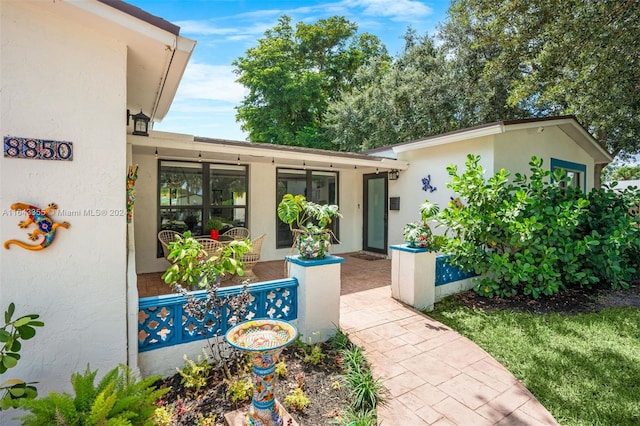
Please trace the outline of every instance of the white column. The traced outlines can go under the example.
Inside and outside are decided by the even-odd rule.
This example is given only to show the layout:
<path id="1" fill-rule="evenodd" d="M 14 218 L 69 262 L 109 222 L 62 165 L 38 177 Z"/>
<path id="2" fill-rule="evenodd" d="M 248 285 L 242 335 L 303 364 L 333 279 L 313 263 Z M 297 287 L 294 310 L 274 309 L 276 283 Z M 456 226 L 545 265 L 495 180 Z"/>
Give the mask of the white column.
<path id="1" fill-rule="evenodd" d="M 290 262 L 289 277 L 297 279 L 299 283 L 298 292 L 298 330 L 304 343 L 309 343 L 309 338 L 314 343 L 327 340 L 334 335 L 339 324 L 340 308 L 340 292 L 341 284 L 340 271 L 344 258 L 328 255 L 324 259 L 304 260 L 296 256 L 286 256 L 286 261 Z"/>
<path id="2" fill-rule="evenodd" d="M 436 252 L 430 252 L 425 248 L 413 248 L 405 244 L 390 246 L 392 254 L 392 297 L 417 309 L 422 310 L 432 310 L 434 305 L 435 297 L 435 284 Z"/>

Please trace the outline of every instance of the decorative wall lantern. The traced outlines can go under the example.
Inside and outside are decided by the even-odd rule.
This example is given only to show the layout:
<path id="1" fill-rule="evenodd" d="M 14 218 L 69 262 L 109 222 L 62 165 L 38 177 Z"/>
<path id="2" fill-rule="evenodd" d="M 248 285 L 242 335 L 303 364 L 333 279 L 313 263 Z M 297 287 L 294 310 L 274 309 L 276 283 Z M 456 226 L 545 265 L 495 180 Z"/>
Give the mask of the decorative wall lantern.
<path id="1" fill-rule="evenodd" d="M 399 176 L 399 170 L 395 169 L 393 169 L 388 172 L 388 179 L 391 180 L 398 180 Z"/>
<path id="2" fill-rule="evenodd" d="M 129 113 L 131 112 L 127 109 L 127 125 L 129 125 L 129 118 L 131 117 L 133 120 L 133 130 L 132 134 L 135 135 L 145 136 L 149 136 L 148 131 L 149 127 L 150 117 L 146 116 L 141 109 L 140 113 L 134 115 Z"/>

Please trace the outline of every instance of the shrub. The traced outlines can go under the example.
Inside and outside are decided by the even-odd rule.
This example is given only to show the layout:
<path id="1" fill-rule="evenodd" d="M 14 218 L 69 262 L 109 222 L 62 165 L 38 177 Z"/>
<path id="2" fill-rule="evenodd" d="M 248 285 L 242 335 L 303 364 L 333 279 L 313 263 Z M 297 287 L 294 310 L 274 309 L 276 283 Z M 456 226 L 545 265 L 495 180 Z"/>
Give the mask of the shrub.
<path id="1" fill-rule="evenodd" d="M 80 426 L 87 425 L 110 424 L 151 425 L 157 407 L 156 403 L 169 389 L 156 389 L 153 385 L 161 376 L 150 376 L 138 382 L 127 365 L 122 364 L 107 373 L 97 386 L 94 383 L 98 370 L 91 371 L 88 366 L 84 374 L 74 373 L 70 378 L 75 392 L 74 396 L 64 393 L 50 393 L 47 397 L 31 400 L 21 401 L 20 407 L 32 413 L 21 418 L 23 426 L 60 425 L 75 425 Z"/>
<path id="2" fill-rule="evenodd" d="M 302 388 L 298 387 L 292 391 L 285 397 L 284 402 L 287 406 L 296 411 L 302 412 L 309 405 L 310 401 L 306 394 L 304 392 Z"/>
<path id="3" fill-rule="evenodd" d="M 195 395 L 199 394 L 201 389 L 206 386 L 208 377 L 212 367 L 209 363 L 208 357 L 204 353 L 204 358 L 198 357 L 197 363 L 184 355 L 184 366 L 182 369 L 176 368 L 181 377 L 181 384 L 183 384 L 186 389 L 192 389 Z"/>
<path id="4" fill-rule="evenodd" d="M 40 316 L 37 314 L 28 314 L 12 320 L 15 310 L 15 304 L 11 302 L 4 314 L 4 324 L 0 329 L 0 342 L 2 345 L 0 348 L 0 374 L 4 374 L 8 369 L 16 366 L 21 356 L 19 353 L 22 348 L 21 340 L 28 340 L 34 337 L 36 333 L 35 327 L 40 327 L 45 326 L 43 322 L 37 320 Z M 19 379 L 9 379 L 0 384 L 0 391 L 4 391 L 0 403 L 0 411 L 17 407 L 20 399 L 34 399 L 37 395 L 37 390 L 33 383 L 27 383 Z"/>
<path id="5" fill-rule="evenodd" d="M 250 379 L 246 377 L 239 377 L 231 380 L 226 380 L 228 386 L 227 391 L 227 395 L 231 400 L 233 402 L 240 402 L 249 400 L 253 394 L 253 385 Z"/>
<path id="6" fill-rule="evenodd" d="M 590 287 L 594 284 L 609 284 L 612 288 L 627 287 L 629 282 L 637 273 L 640 249 L 639 231 L 628 212 L 631 201 L 637 199 L 633 193 L 620 195 L 605 189 L 595 190 L 588 194 L 565 184 L 569 180 L 561 169 L 552 173 L 542 168 L 543 160 L 532 156 L 530 177 L 518 174 L 509 182 L 510 173 L 503 169 L 485 181 L 483 168 L 479 164 L 480 156 L 468 155 L 465 172 L 458 175 L 456 166 L 449 166 L 447 170 L 452 179 L 448 186 L 467 201 L 464 208 L 450 204 L 439 216 L 439 221 L 447 227 L 447 236 L 444 251 L 452 254 L 451 262 L 467 271 L 474 271 L 481 276 L 475 288 L 481 295 L 510 297 L 520 292 L 536 298 L 542 295 L 552 295 L 571 286 Z"/>
<path id="7" fill-rule="evenodd" d="M 282 360 L 278 362 L 277 362 L 275 366 L 275 374 L 279 377 L 284 378 L 287 374 L 287 366 L 286 361 Z"/>

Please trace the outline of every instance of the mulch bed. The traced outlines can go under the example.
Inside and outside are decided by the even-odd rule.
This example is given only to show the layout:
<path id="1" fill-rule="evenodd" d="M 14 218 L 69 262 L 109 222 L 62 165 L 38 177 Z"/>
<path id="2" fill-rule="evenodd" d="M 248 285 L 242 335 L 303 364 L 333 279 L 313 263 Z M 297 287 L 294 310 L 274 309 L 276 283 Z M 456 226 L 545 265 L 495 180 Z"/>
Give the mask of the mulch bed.
<path id="1" fill-rule="evenodd" d="M 483 310 L 506 310 L 539 314 L 556 313 L 564 315 L 572 315 L 581 313 L 594 312 L 610 307 L 622 307 L 627 306 L 640 307 L 640 280 L 631 284 L 628 289 L 612 290 L 607 288 L 597 287 L 590 289 L 571 289 L 549 297 L 543 296 L 534 300 L 530 296 L 518 295 L 511 298 L 487 298 L 479 295 L 472 290 L 452 296 L 457 300 L 468 307 Z"/>
<path id="2" fill-rule="evenodd" d="M 287 374 L 285 378 L 278 378 L 276 384 L 276 398 L 282 403 L 287 394 L 297 386 L 300 375 L 304 375 L 304 391 L 310 401 L 310 405 L 301 413 L 285 407 L 291 416 L 302 426 L 330 425 L 348 403 L 347 391 L 342 386 L 337 389 L 335 383 L 340 381 L 342 370 L 339 356 L 325 343 L 322 350 L 327 356 L 322 363 L 316 366 L 303 362 L 305 354 L 302 348 L 294 345 L 285 348 L 282 354 L 287 366 Z M 210 418 L 215 415 L 215 423 L 204 423 L 210 426 L 224 424 L 224 415 L 241 408 L 246 408 L 251 401 L 233 404 L 226 394 L 227 390 L 221 371 L 215 370 L 209 377 L 206 388 L 198 395 L 193 395 L 180 383 L 182 377 L 178 374 L 162 379 L 155 385 L 159 387 L 171 387 L 170 392 L 163 397 L 163 404 L 175 406 L 175 415 L 172 425 L 177 426 L 203 424 L 199 417 Z"/>

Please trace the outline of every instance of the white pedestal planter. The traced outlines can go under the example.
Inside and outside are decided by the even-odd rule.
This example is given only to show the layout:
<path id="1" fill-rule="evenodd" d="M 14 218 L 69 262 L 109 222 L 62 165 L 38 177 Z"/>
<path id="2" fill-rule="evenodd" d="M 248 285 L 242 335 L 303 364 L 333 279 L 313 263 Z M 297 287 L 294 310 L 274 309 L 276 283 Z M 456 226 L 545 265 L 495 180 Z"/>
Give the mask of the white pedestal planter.
<path id="1" fill-rule="evenodd" d="M 435 302 L 435 266 L 436 252 L 430 252 L 425 248 L 414 248 L 410 247 L 406 244 L 390 246 L 392 257 L 392 297 L 402 302 L 421 310 L 423 309 L 432 310 Z"/>
<path id="2" fill-rule="evenodd" d="M 392 297 L 419 310 L 432 310 L 436 302 L 449 295 L 465 291 L 473 288 L 475 275 L 464 272 L 458 268 L 450 265 L 447 261 L 448 256 L 439 255 L 435 252 L 430 252 L 425 248 L 414 248 L 404 244 L 390 246 L 392 254 Z"/>
<path id="3" fill-rule="evenodd" d="M 304 342 L 308 344 L 310 338 L 314 343 L 327 340 L 334 335 L 339 324 L 340 306 L 340 289 L 341 285 L 340 270 L 345 258 L 329 255 L 322 259 L 306 260 L 297 256 L 287 256 L 286 260 L 291 263 L 289 270 L 289 277 L 297 279 L 299 284 L 298 291 L 298 318 L 297 322 L 298 330 Z"/>

